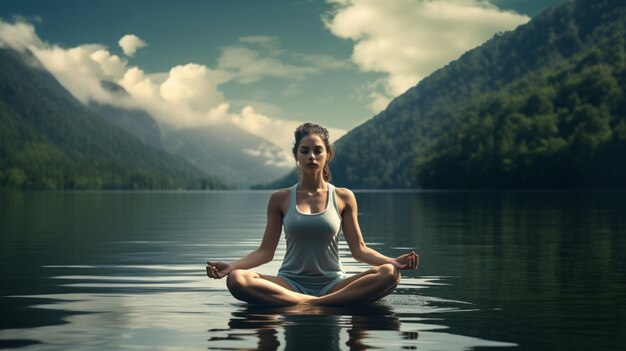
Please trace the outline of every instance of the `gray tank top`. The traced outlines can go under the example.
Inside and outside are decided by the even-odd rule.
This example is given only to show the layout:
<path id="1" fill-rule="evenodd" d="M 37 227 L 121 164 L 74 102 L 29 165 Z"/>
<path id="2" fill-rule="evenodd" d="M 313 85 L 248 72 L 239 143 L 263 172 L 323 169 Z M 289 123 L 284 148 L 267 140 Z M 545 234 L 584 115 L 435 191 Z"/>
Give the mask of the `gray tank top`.
<path id="1" fill-rule="evenodd" d="M 341 226 L 341 218 L 337 208 L 335 196 L 335 187 L 328 182 L 328 197 L 325 209 L 321 212 L 313 214 L 305 214 L 299 211 L 296 204 L 296 194 L 297 184 L 291 187 L 289 207 L 283 219 L 283 223 L 286 241 L 286 253 L 281 267 L 278 274 L 288 277 L 307 277 L 307 280 L 317 280 L 322 281 L 335 279 L 344 275 L 338 252 L 338 239 Z"/>

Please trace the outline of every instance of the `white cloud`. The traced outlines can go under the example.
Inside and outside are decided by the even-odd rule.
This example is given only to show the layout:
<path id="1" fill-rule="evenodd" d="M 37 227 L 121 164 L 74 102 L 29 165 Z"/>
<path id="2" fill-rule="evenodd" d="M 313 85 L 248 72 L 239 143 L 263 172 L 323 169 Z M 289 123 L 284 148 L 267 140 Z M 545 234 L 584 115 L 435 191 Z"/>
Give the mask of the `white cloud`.
<path id="1" fill-rule="evenodd" d="M 389 96 L 383 92 L 375 88 L 370 91 L 368 95 L 371 100 L 370 105 L 370 109 L 374 112 L 382 111 L 386 108 L 390 101 Z"/>
<path id="2" fill-rule="evenodd" d="M 224 96 L 218 89 L 216 83 L 217 79 L 212 79 L 217 75 L 212 73 L 208 67 L 202 65 L 190 63 L 185 65 L 175 67 L 170 70 L 168 78 L 160 86 L 160 91 L 161 95 L 164 100 L 178 105 L 183 104 L 189 106 L 192 110 L 199 111 L 206 111 L 225 101 Z"/>
<path id="3" fill-rule="evenodd" d="M 192 63 L 192 66 L 176 66 L 165 77 L 156 74 L 156 80 L 154 75 L 148 75 L 138 67 L 133 67 L 127 70 L 122 78 L 118 82 L 133 98 L 139 106 L 147 111 L 158 120 L 161 124 L 176 128 L 199 126 L 210 124 L 215 122 L 208 114 L 216 106 L 210 106 L 202 101 L 203 96 L 199 96 L 189 91 L 190 87 L 196 86 L 200 89 L 206 89 L 210 93 L 214 93 L 214 97 L 206 96 L 207 99 L 214 98 L 216 105 L 221 99 L 221 93 L 211 86 L 203 87 L 206 83 L 203 79 L 204 66 L 195 67 Z M 164 80 L 161 84 L 160 79 Z"/>
<path id="4" fill-rule="evenodd" d="M 122 107 L 135 107 L 136 105 L 131 99 L 104 89 L 101 83 L 102 80 L 114 80 L 120 78 L 126 69 L 126 61 L 108 52 L 104 46 L 96 44 L 87 44 L 68 49 L 63 48 L 43 42 L 38 36 L 33 25 L 25 22 L 8 23 L 0 20 L 0 45 L 10 47 L 21 52 L 30 51 L 48 71 L 52 73 L 63 86 L 73 95 L 83 103 L 94 101 L 113 104 Z"/>
<path id="5" fill-rule="evenodd" d="M 122 107 L 134 107 L 137 105 L 127 96 L 122 96 L 103 88 L 101 81 L 106 80 L 113 81 L 121 76 L 126 68 L 126 62 L 105 50 L 103 46 L 97 45 L 83 45 L 68 49 L 57 46 L 49 46 L 45 45 L 41 47 L 31 46 L 30 50 L 39 60 L 47 70 L 51 72 L 64 87 L 78 99 L 85 104 L 91 101 L 106 103 Z"/>
<path id="6" fill-rule="evenodd" d="M 147 43 L 135 35 L 133 34 L 126 34 L 120 39 L 118 43 L 121 48 L 126 56 L 131 57 L 135 54 L 138 49 L 145 47 L 148 45 Z"/>
<path id="7" fill-rule="evenodd" d="M 278 38 L 267 36 L 250 36 L 239 38 L 239 42 L 245 45 L 232 46 L 223 48 L 218 61 L 218 69 L 232 72 L 236 80 L 243 85 L 253 83 L 265 77 L 271 77 L 292 80 L 302 80 L 312 75 L 326 71 L 344 69 L 352 67 L 351 63 L 328 55 L 308 54 L 281 49 Z"/>
<path id="8" fill-rule="evenodd" d="M 275 57 L 285 53 L 276 46 L 266 45 L 276 40 L 270 37 L 245 37 L 241 42 L 253 44 L 265 43 L 265 56 L 257 51 L 241 47 L 227 48 L 223 53 L 223 64 L 215 69 L 202 65 L 193 63 L 175 66 L 167 72 L 146 73 L 140 67 L 129 66 L 127 60 L 111 53 L 104 45 L 90 44 L 67 48 L 42 42 L 31 24 L 20 22 L 11 24 L 0 20 L 0 46 L 7 46 L 21 51 L 30 50 L 47 70 L 51 72 L 69 92 L 83 103 L 95 101 L 121 107 L 145 109 L 162 124 L 177 128 L 200 126 L 218 123 L 231 123 L 278 146 L 280 150 L 264 146 L 255 152 L 273 165 L 284 166 L 291 161 L 290 152 L 294 129 L 302 122 L 276 119 L 256 111 L 252 104 L 257 105 L 265 111 L 272 111 L 271 106 L 263 103 L 240 104 L 241 112 L 230 112 L 230 104 L 218 86 L 234 79 L 248 81 L 267 76 L 291 79 L 295 76 L 304 76 L 315 73 L 321 67 L 310 67 L 285 64 Z M 127 97 L 106 89 L 100 84 L 104 80 L 117 83 L 129 93 Z M 344 134 L 345 130 L 333 129 L 331 133 L 334 141 Z M 333 66 L 331 58 L 319 65 Z"/>
<path id="9" fill-rule="evenodd" d="M 224 102 L 219 105 L 210 109 L 206 115 L 206 119 L 209 124 L 217 124 L 230 123 L 231 121 L 230 112 L 229 114 L 230 105 L 226 102 Z"/>
<path id="10" fill-rule="evenodd" d="M 288 149 L 292 141 L 293 137 L 291 134 L 300 123 L 296 121 L 281 120 L 279 119 L 273 119 L 267 116 L 257 112 L 250 106 L 245 106 L 240 113 L 232 117 L 233 121 L 236 125 L 254 135 L 267 139 L 273 140 L 275 144 L 284 149 Z"/>
<path id="11" fill-rule="evenodd" d="M 238 126 L 252 134 L 271 141 L 283 149 L 288 151 L 289 158 L 292 159 L 291 150 L 293 145 L 294 131 L 302 122 L 296 121 L 284 120 L 271 118 L 256 111 L 251 106 L 247 106 L 238 114 L 231 116 L 232 121 Z M 331 140 L 333 142 L 346 134 L 345 130 L 333 128 L 328 128 Z"/>
<path id="12" fill-rule="evenodd" d="M 127 68 L 127 62 L 116 55 L 112 54 L 105 49 L 101 48 L 91 53 L 90 58 L 99 64 L 101 69 L 104 76 L 112 80 L 118 80 L 122 78 Z"/>
<path id="13" fill-rule="evenodd" d="M 284 63 L 277 59 L 272 57 L 262 57 L 258 51 L 244 47 L 226 47 L 222 52 L 218 62 L 218 67 L 221 69 L 235 72 L 235 76 L 238 81 L 243 84 L 247 84 L 255 82 L 259 80 L 264 76 L 288 79 L 303 79 L 307 76 L 319 72 L 316 68 L 308 66 L 298 66 Z"/>
<path id="14" fill-rule="evenodd" d="M 39 46 L 44 45 L 37 35 L 34 26 L 28 23 L 21 22 L 13 23 L 13 24 L 5 22 L 0 18 L 0 47 L 9 47 L 20 52 L 24 52 L 30 46 Z"/>
<path id="15" fill-rule="evenodd" d="M 326 26 L 336 36 L 354 41 L 352 60 L 361 70 L 386 73 L 387 77 L 383 85 L 384 89 L 373 94 L 372 111 L 377 112 L 393 98 L 402 93 L 438 68 L 457 58 L 466 51 L 482 43 L 498 32 L 512 29 L 528 21 L 528 17 L 511 12 L 501 10 L 487 1 L 479 0 L 399 0 L 389 1 L 367 0 L 327 0 L 336 6 L 324 19 Z"/>
<path id="16" fill-rule="evenodd" d="M 258 157 L 264 159 L 264 163 L 268 166 L 278 167 L 283 168 L 293 168 L 295 164 L 292 157 L 287 150 L 282 149 L 274 144 L 266 143 L 260 143 L 256 148 L 244 149 L 243 152 L 253 156 Z"/>
<path id="17" fill-rule="evenodd" d="M 159 96 L 159 86 L 139 68 L 137 67 L 132 67 L 126 71 L 123 77 L 117 82 L 128 92 L 134 97 L 140 101 L 146 102 L 155 99 Z"/>

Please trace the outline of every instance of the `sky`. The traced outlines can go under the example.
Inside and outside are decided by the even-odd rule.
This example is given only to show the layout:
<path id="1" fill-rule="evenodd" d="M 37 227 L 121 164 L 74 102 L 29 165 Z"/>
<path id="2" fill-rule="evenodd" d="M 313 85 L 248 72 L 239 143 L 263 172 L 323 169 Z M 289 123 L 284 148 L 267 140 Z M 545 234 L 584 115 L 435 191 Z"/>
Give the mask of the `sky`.
<path id="1" fill-rule="evenodd" d="M 366 121 L 385 108 L 390 101 L 434 71 L 492 37 L 495 33 L 515 29 L 546 8 L 564 0 L 184 0 L 83 1 L 79 0 L 1 0 L 0 5 L 0 45 L 29 50 L 45 65 L 70 92 L 83 102 L 98 101 L 130 108 L 144 108 L 162 124 L 178 128 L 229 122 L 286 148 L 290 146 L 293 129 L 303 121 L 312 121 L 328 127 L 335 139 Z M 128 97 L 117 96 L 101 88 L 100 79 L 117 83 L 129 93 Z"/>

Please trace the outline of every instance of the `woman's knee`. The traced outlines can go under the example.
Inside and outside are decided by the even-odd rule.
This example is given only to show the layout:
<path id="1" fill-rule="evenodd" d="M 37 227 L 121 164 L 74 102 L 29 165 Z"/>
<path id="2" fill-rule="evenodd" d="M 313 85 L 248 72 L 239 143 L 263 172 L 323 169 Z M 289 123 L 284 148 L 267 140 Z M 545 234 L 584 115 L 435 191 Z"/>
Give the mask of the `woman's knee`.
<path id="1" fill-rule="evenodd" d="M 399 283 L 400 279 L 400 273 L 398 269 L 393 265 L 388 263 L 382 265 L 378 267 L 378 273 L 381 278 L 383 284 L 396 287 Z"/>
<path id="2" fill-rule="evenodd" d="M 246 270 L 242 269 L 237 269 L 232 271 L 228 274 L 226 284 L 228 289 L 232 292 L 239 292 L 247 286 L 247 282 L 249 278 L 250 272 Z"/>

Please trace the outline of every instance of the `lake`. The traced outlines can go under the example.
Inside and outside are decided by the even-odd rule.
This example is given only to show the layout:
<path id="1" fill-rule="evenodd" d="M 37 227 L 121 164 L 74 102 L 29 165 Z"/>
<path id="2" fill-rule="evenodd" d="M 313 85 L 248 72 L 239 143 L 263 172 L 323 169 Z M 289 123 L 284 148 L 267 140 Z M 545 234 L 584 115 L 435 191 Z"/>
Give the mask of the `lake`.
<path id="1" fill-rule="evenodd" d="M 249 306 L 230 297 L 223 280 L 209 280 L 205 274 L 205 260 L 233 260 L 258 247 L 264 229 L 266 206 L 270 191 L 215 191 L 205 192 L 0 192 L 0 271 L 2 275 L 0 334 L 0 348 L 26 350 L 189 350 L 200 349 L 323 350 L 408 349 L 431 350 L 497 349 L 570 349 L 605 350 L 626 349 L 626 191 L 569 192 L 565 191 L 507 192 L 485 191 L 357 191 L 360 224 L 368 245 L 392 257 L 416 248 L 422 259 L 418 271 L 403 271 L 402 283 L 393 294 L 374 304 L 354 307 L 316 308 Z M 344 240 L 339 248 L 345 269 L 349 275 L 368 269 L 352 259 Z M 284 254 L 284 238 L 272 262 L 257 269 L 264 274 L 275 274 Z"/>

